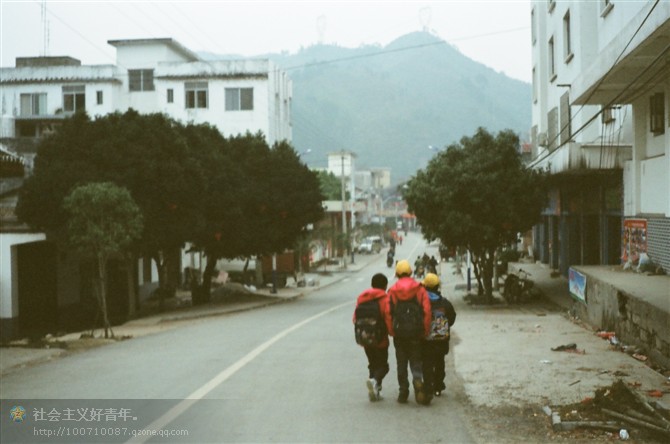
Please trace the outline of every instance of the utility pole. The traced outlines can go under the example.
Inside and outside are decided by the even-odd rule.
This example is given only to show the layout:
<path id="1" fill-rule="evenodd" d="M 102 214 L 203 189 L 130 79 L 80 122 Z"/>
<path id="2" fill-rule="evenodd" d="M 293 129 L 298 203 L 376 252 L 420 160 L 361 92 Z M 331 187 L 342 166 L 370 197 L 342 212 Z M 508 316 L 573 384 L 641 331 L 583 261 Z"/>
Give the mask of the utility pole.
<path id="1" fill-rule="evenodd" d="M 345 181 L 344 166 L 345 152 L 343 149 L 340 154 L 341 154 L 341 186 L 342 220 L 342 226 L 343 244 L 342 242 L 343 249 L 342 253 L 343 261 L 343 268 L 347 268 L 346 259 L 346 251 L 345 251 L 347 232 L 346 214 L 345 205 L 346 201 L 345 188 Z"/>

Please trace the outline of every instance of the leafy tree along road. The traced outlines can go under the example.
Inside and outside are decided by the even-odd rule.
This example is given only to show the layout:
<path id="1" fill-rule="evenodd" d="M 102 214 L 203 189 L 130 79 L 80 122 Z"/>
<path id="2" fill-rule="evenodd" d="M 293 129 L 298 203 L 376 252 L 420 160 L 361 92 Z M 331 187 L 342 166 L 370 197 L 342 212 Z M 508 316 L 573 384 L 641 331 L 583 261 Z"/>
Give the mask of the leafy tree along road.
<path id="1" fill-rule="evenodd" d="M 479 290 L 490 300 L 492 296 L 493 267 L 496 249 L 516 240 L 517 233 L 529 230 L 538 220 L 546 201 L 545 183 L 547 178 L 543 172 L 528 168 L 522 163 L 518 149 L 519 137 L 509 129 L 493 135 L 481 127 L 472 137 L 463 137 L 459 143 L 451 145 L 432 159 L 427 167 L 410 180 L 404 194 L 408 207 L 416 216 L 424 235 L 430 240 L 439 239 L 444 246 L 468 248 L 472 257 Z"/>
<path id="2" fill-rule="evenodd" d="M 279 251 L 292 245 L 307 224 L 318 221 L 322 217 L 321 197 L 317 176 L 306 168 L 290 145 L 282 143 L 270 149 L 261 134 L 224 138 L 215 128 L 208 125 L 184 125 L 161 114 L 141 115 L 132 109 L 123 114 L 117 113 L 91 120 L 86 114 L 77 114 L 66 120 L 55 134 L 41 140 L 33 174 L 26 181 L 21 191 L 16 211 L 19 218 L 35 229 L 45 231 L 50 240 L 63 240 L 68 216 L 62 208 L 63 199 L 74 187 L 93 182 L 109 182 L 127 189 L 141 210 L 144 226 L 141 238 L 131 246 L 135 256 L 151 257 L 157 265 L 161 298 L 174 292 L 180 271 L 177 266 L 179 250 L 188 242 L 193 242 L 207 254 L 212 265 L 211 274 L 217 258 L 234 258 Z M 209 289 L 206 284 L 201 290 L 207 300 Z M 126 269 L 131 274 L 133 260 Z"/>

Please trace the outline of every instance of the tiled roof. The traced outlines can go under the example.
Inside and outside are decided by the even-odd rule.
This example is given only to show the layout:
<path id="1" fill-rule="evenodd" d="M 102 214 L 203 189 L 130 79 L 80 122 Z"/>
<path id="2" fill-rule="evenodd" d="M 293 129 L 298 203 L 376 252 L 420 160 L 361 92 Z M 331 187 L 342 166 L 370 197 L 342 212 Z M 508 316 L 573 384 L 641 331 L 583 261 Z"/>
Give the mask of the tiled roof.
<path id="1" fill-rule="evenodd" d="M 86 66 L 56 66 L 36 67 L 0 68 L 0 84 L 59 82 L 120 82 L 119 78 L 119 71 L 117 67 L 113 65 L 90 65 Z"/>

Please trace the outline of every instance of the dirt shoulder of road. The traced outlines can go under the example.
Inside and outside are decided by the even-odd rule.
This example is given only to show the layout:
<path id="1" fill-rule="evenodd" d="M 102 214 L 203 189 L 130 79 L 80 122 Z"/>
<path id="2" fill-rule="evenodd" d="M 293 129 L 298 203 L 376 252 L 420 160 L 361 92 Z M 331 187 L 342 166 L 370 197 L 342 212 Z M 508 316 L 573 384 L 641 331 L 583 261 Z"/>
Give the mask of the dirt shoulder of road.
<path id="1" fill-rule="evenodd" d="M 593 400 L 597 395 L 616 396 L 611 388 L 618 383 L 626 385 L 665 411 L 670 403 L 670 375 L 658 371 L 622 352 L 614 349 L 607 340 L 598 337 L 594 331 L 572 319 L 560 308 L 544 300 L 520 306 L 510 306 L 502 302 L 494 305 L 471 305 L 466 302 L 464 291 L 455 291 L 449 296 L 459 315 L 453 329 L 452 351 L 455 368 L 470 404 L 473 431 L 480 442 L 515 442 L 519 435 L 527 437 L 527 442 L 590 442 L 601 440 L 619 439 L 619 428 L 629 428 L 630 442 L 668 442 L 662 434 L 652 433 L 645 427 L 631 428 L 625 425 L 608 430 L 580 427 L 571 431 L 553 430 L 552 419 L 544 410 L 550 410 L 563 416 L 562 422 L 605 422 L 617 419 L 602 416 L 602 409 L 593 408 Z M 623 411 L 634 407 L 627 398 L 622 397 L 609 400 Z M 655 393 L 656 397 L 650 397 L 647 393 Z"/>

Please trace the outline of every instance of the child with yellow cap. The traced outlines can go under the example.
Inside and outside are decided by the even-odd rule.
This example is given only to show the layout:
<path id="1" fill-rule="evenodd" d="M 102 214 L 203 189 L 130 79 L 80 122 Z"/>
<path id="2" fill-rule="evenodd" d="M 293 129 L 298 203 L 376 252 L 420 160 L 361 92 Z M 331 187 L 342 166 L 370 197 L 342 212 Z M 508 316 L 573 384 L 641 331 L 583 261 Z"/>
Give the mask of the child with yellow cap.
<path id="1" fill-rule="evenodd" d="M 445 376 L 445 357 L 449 351 L 450 327 L 455 323 L 456 315 L 454 307 L 439 291 L 440 281 L 439 277 L 433 273 L 428 273 L 421 283 L 427 291 L 431 307 L 431 329 L 422 345 L 422 353 L 424 384 L 427 393 L 439 397 L 446 387 L 444 383 Z"/>

